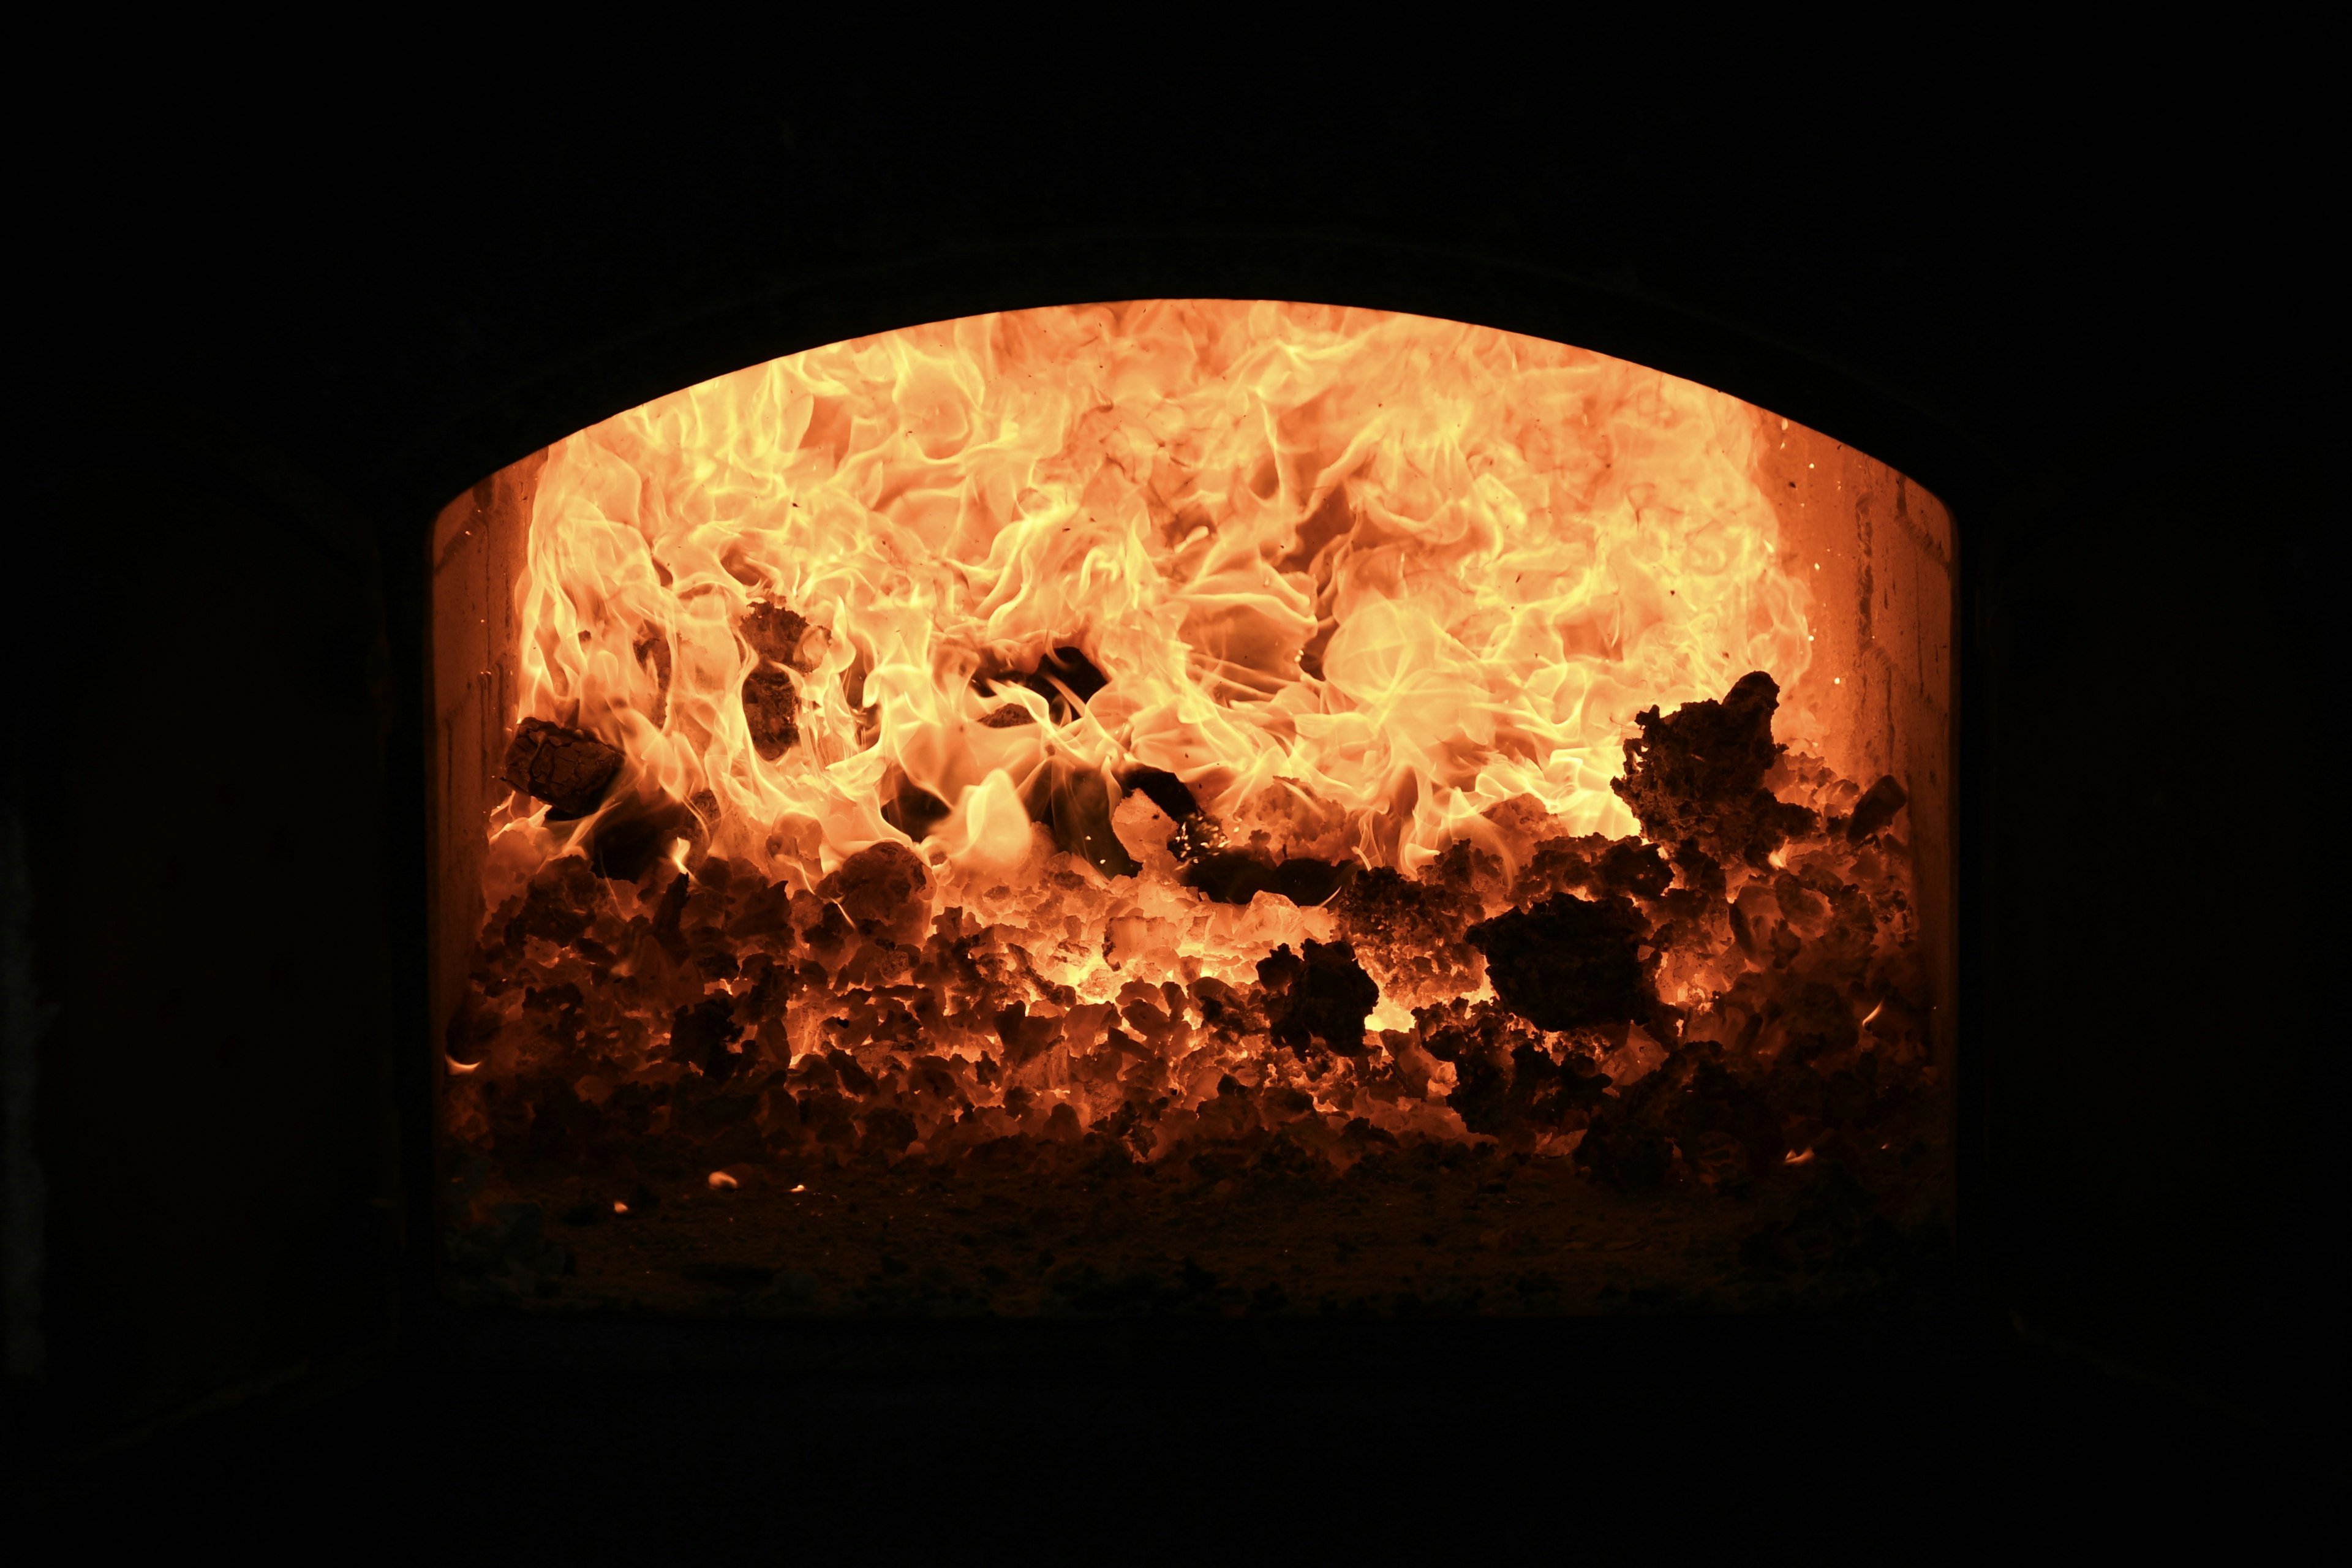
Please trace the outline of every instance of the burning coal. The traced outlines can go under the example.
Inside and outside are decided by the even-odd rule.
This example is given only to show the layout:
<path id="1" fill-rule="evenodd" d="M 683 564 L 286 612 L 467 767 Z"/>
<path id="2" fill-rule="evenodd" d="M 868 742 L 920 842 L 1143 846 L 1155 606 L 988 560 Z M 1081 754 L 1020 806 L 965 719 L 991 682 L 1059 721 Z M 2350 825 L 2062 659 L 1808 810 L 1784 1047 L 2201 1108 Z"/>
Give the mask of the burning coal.
<path id="1" fill-rule="evenodd" d="M 1136 1163 L 1269 1139 L 1340 1170 L 1380 1150 L 1435 1142 L 1565 1156 L 1614 1186 L 1741 1186 L 1855 1137 L 1930 1075 L 1900 786 L 1848 783 L 1774 737 L 1782 689 L 1806 665 L 1805 588 L 1780 563 L 1774 513 L 1752 477 L 1756 412 L 1730 398 L 1595 354 L 1448 322 L 1307 307 L 1180 300 L 980 318 L 819 349 L 667 397 L 559 444 L 540 477 L 521 595 L 525 689 L 503 775 L 514 798 L 490 820 L 484 923 L 468 992 L 447 1027 L 449 1133 L 501 1157 L 607 1166 L 667 1148 L 708 1168 L 779 1157 L 951 1160 L 980 1149 L 1076 1143 Z"/>

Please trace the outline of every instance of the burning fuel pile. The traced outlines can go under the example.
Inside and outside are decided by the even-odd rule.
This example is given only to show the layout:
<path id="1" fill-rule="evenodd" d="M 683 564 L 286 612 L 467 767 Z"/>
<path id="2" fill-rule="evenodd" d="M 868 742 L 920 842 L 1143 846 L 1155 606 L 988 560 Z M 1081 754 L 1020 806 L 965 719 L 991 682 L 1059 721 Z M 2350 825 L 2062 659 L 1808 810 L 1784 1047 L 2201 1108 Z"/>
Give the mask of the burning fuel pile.
<path id="1" fill-rule="evenodd" d="M 1901 787 L 1844 780 L 1774 737 L 1783 689 L 1806 666 L 1805 592 L 1778 557 L 1774 515 L 1751 478 L 1752 408 L 1605 357 L 1448 322 L 1307 307 L 1184 301 L 982 318 L 819 350 L 666 398 L 559 444 L 540 477 L 521 596 L 525 684 L 490 835 L 471 984 L 447 1027 L 444 1130 L 474 1173 L 455 1257 L 552 1289 L 539 1206 L 642 1217 L 666 1180 L 706 1196 L 903 1180 L 1125 1183 L 1163 1196 L 1257 1181 L 1286 1193 L 1428 1167 L 1486 1190 L 1496 1168 L 1617 1194 L 1732 1194 L 1867 1171 L 1913 1132 L 1932 1079 Z M 965 1300 L 1034 1309 L 996 1261 Z M 1190 1254 L 1169 1289 L 1209 1289 Z"/>
<path id="2" fill-rule="evenodd" d="M 1904 797 L 1890 779 L 1865 792 L 1784 756 L 1769 731 L 1776 688 L 1760 671 L 1714 700 L 1641 715 L 1620 789 L 1652 837 L 1565 836 L 1531 802 L 1507 802 L 1493 817 L 1506 857 L 1463 841 L 1414 875 L 1313 864 L 1327 902 L 1302 909 L 1259 887 L 1290 932 L 1243 980 L 1118 978 L 1117 928 L 1137 900 L 1083 855 L 1064 849 L 1043 859 L 1019 925 L 932 908 L 934 881 L 919 857 L 893 842 L 862 849 L 810 889 L 768 879 L 750 862 L 704 856 L 689 872 L 659 860 L 638 883 L 607 881 L 582 855 L 553 858 L 498 910 L 484 935 L 475 998 L 450 1028 L 459 1132 L 487 1147 L 607 1163 L 671 1142 L 714 1167 L 791 1149 L 948 1157 L 1006 1137 L 1097 1142 L 1139 1161 L 1269 1131 L 1343 1168 L 1374 1146 L 1490 1137 L 1511 1148 L 1567 1155 L 1614 1184 L 1654 1187 L 1679 1163 L 1709 1185 L 1739 1183 L 1867 1128 L 1869 1108 L 1926 1070 L 1904 847 L 1890 832 Z M 1098 961 L 1117 987 L 1098 1003 L 1044 973 L 1030 944 Z M 1210 928 L 1244 911 L 1200 892 L 1197 919 Z M 1386 997 L 1418 1003 L 1394 1027 L 1375 1026 Z M 1153 807 L 1151 831 L 1183 838 Z"/>

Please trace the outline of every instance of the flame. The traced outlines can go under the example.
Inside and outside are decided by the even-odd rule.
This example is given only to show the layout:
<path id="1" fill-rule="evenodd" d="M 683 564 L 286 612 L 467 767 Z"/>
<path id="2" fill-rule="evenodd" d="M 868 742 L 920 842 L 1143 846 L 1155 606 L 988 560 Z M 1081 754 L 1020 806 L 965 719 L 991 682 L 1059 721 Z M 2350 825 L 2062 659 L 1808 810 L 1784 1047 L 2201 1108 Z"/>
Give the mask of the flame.
<path id="1" fill-rule="evenodd" d="M 1680 1169 L 1710 1192 L 1856 1150 L 1933 1077 L 1902 782 L 1843 779 L 1777 700 L 1807 672 L 1815 566 L 1789 552 L 1758 475 L 1765 416 L 1733 398 L 1601 355 L 1476 327 L 1384 313 L 1267 302 L 1154 301 L 976 317 L 814 349 L 664 397 L 559 442 L 530 472 L 506 803 L 491 810 L 474 966 L 447 1021 L 445 1132 L 530 1170 L 600 1163 L 623 1132 L 725 1193 L 771 1158 L 774 1176 L 913 1160 L 1179 1162 L 1251 1145 L 1335 1169 L 1433 1141 L 1570 1157 L 1601 1183 L 1648 1191 Z"/>
<path id="2" fill-rule="evenodd" d="M 886 840 L 916 846 L 934 868 L 930 898 L 984 920 L 1054 923 L 1036 884 L 1053 848 L 1030 805 L 1048 773 L 1120 803 L 1123 772 L 1171 773 L 1214 818 L 1283 850 L 1415 872 L 1457 838 L 1491 839 L 1490 809 L 1529 795 L 1568 832 L 1629 833 L 1633 819 L 1609 787 L 1635 710 L 1707 697 L 1749 668 L 1792 682 L 1808 661 L 1807 584 L 1780 566 L 1775 513 L 1753 476 L 1760 412 L 1721 393 L 1590 352 L 1470 325 L 1382 312 L 1264 301 L 1163 300 L 980 316 L 836 343 L 715 379 L 609 419 L 555 445 L 540 477 L 520 595 L 524 682 L 518 711 L 593 733 L 629 759 L 612 798 L 690 803 L 709 850 L 809 888 L 858 850 Z M 1139 871 L 1106 942 L 1165 971 L 1186 950 L 1255 956 L 1320 930 L 1279 895 L 1207 911 L 1175 884 L 1158 812 L 1129 795 L 1111 824 Z M 575 831 L 521 796 L 493 822 L 492 907 Z M 1106 680 L 1082 692 L 1056 650 L 1075 650 Z M 1102 968 L 1090 942 L 1064 968 Z M 937 804 L 891 814 L 894 797 Z"/>

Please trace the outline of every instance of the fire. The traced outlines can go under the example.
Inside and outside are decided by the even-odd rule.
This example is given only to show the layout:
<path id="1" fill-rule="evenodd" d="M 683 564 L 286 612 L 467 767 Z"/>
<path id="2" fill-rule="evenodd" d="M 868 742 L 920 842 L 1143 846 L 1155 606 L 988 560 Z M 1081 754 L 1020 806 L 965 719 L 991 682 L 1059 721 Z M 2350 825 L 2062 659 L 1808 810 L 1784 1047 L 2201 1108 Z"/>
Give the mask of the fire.
<path id="1" fill-rule="evenodd" d="M 1916 1063 L 1918 1001 L 1894 780 L 1864 793 L 1774 739 L 1778 693 L 1807 669 L 1809 588 L 1755 473 L 1764 416 L 1727 395 L 1590 352 L 1450 321 L 1289 303 L 1181 300 L 1011 312 L 894 331 L 795 354 L 663 397 L 557 443 L 539 473 L 519 601 L 521 690 L 485 870 L 486 921 L 470 989 L 449 1029 L 453 1132 L 476 1142 L 593 1141 L 590 1122 L 696 1140 L 730 1163 L 787 1147 L 940 1156 L 994 1139 L 1111 1140 L 1140 1160 L 1198 1142 L 1276 1133 L 1343 1164 L 1379 1141 L 1508 1137 L 1637 1185 L 1677 1160 L 1711 1185 L 1811 1156 L 1811 1114 L 1754 1109 L 1715 1058 L 1758 1080 L 1781 1058 L 1839 1072 L 1874 1050 Z"/>
<path id="2" fill-rule="evenodd" d="M 1023 917 L 1055 834 L 1106 873 L 1143 865 L 1145 889 L 1173 884 L 1160 809 L 1121 785 L 1139 772 L 1170 775 L 1207 816 L 1276 856 L 1416 871 L 1459 839 L 1501 847 L 1486 813 L 1528 797 L 1570 833 L 1631 831 L 1633 818 L 1609 788 L 1633 712 L 1707 696 L 1751 668 L 1791 680 L 1806 665 L 1805 588 L 1779 564 L 1775 515 L 1751 474 L 1758 411 L 1708 389 L 1575 348 L 1426 318 L 1265 302 L 1160 301 L 1019 312 L 887 333 L 778 360 L 660 399 L 558 443 L 541 476 L 523 592 L 523 712 L 601 736 L 627 759 L 617 803 L 693 803 L 702 848 L 812 886 L 872 844 L 919 845 L 943 907 Z M 1312 924 L 1265 912 L 1205 931 L 1182 907 L 1146 896 L 1109 933 L 1113 951 L 1231 949 L 1231 963 Z M 497 828 L 506 894 L 576 833 L 522 797 Z"/>

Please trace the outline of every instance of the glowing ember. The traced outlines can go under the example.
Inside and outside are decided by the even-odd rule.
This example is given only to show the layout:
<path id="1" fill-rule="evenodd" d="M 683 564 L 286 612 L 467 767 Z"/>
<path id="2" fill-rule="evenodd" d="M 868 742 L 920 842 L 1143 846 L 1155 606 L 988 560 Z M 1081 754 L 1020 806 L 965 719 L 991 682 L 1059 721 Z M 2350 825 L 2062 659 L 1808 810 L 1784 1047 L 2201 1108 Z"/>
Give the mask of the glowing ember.
<path id="1" fill-rule="evenodd" d="M 461 1142 L 577 1165 L 667 1141 L 734 1165 L 773 1157 L 945 1160 L 1003 1139 L 1099 1149 L 1139 1163 L 1256 1137 L 1342 1169 L 1378 1151 L 1434 1141 L 1564 1156 L 1610 1184 L 1738 1186 L 1831 1148 L 1843 1115 L 1823 1086 L 1865 1077 L 1877 1104 L 1925 1072 L 1901 787 L 1848 784 L 1774 737 L 1780 689 L 1806 668 L 1809 593 L 1755 474 L 1761 416 L 1738 400 L 1601 355 L 1453 322 L 1289 304 L 1165 301 L 982 317 L 816 349 L 665 397 L 557 444 L 539 475 L 520 600 L 523 683 L 483 878 L 488 910 L 470 988 L 449 1027 L 448 1128 Z"/>

